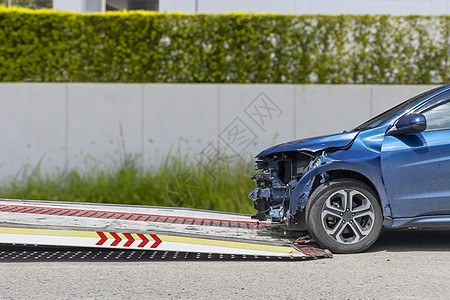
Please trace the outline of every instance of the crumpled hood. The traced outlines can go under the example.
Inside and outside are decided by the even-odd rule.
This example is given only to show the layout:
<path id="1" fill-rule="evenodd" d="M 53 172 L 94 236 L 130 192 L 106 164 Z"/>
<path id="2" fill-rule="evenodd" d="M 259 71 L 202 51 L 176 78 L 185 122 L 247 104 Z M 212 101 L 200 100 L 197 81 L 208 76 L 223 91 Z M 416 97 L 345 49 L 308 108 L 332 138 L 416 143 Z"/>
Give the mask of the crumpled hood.
<path id="1" fill-rule="evenodd" d="M 315 137 L 304 139 L 292 141 L 274 146 L 263 151 L 256 156 L 257 158 L 272 154 L 283 152 L 292 151 L 307 151 L 314 152 L 323 150 L 331 148 L 340 148 L 348 146 L 355 138 L 359 133 L 359 131 L 353 131 L 355 132 L 350 132 L 325 136 Z"/>

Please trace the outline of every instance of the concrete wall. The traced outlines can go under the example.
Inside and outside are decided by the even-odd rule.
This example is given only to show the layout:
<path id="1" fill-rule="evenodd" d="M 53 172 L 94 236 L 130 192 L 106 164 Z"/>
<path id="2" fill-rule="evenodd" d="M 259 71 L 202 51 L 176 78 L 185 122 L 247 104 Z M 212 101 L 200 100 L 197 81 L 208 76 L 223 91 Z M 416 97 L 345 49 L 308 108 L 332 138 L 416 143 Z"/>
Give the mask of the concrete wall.
<path id="1" fill-rule="evenodd" d="M 449 13 L 450 4 L 450 0 L 275 0 L 171 0 L 160 0 L 159 7 L 160 11 L 169 11 L 196 12 L 214 13 L 240 11 L 253 12 L 272 12 L 286 14 L 371 14 L 412 15 L 443 15 Z"/>
<path id="2" fill-rule="evenodd" d="M 0 90 L 0 178 L 15 176 L 40 164 L 41 171 L 49 173 L 66 168 L 86 169 L 107 166 L 118 163 L 126 154 L 144 166 L 156 165 L 168 154 L 187 155 L 196 160 L 205 160 L 219 152 L 234 156 L 243 156 L 250 158 L 268 146 L 297 138 L 333 133 L 353 128 L 364 121 L 390 107 L 433 86 L 322 85 L 247 85 L 201 84 L 45 84 L 26 83 L 7 84 L 2 83 Z"/>
<path id="3" fill-rule="evenodd" d="M 53 0 L 53 9 L 63 11 L 88 12 L 105 12 L 106 4 L 106 0 Z"/>
<path id="4" fill-rule="evenodd" d="M 159 12 L 167 11 L 215 13 L 232 12 L 236 11 L 257 12 L 272 12 L 284 14 L 372 14 L 411 15 L 444 15 L 450 13 L 450 0 L 159 0 Z M 54 9 L 65 11 L 67 10 L 83 12 L 88 11 L 105 11 L 106 4 L 107 0 L 53 0 Z M 111 1 L 112 4 L 118 1 Z"/>

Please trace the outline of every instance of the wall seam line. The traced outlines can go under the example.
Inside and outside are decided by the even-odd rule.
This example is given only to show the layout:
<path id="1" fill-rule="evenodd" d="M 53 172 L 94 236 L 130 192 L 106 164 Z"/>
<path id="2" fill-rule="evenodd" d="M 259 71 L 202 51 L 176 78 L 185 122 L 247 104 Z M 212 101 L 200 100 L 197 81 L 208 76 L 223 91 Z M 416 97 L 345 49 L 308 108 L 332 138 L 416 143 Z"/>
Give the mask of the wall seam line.
<path id="1" fill-rule="evenodd" d="M 141 133 L 140 137 L 141 143 L 141 167 L 144 168 L 144 120 L 145 116 L 144 105 L 144 86 L 142 83 L 140 90 L 140 94 L 141 112 Z"/>
<path id="2" fill-rule="evenodd" d="M 297 88 L 294 84 L 293 89 L 294 87 L 293 104 L 293 139 L 296 139 L 297 134 L 296 133 L 296 123 L 297 115 L 296 106 L 297 92 Z"/>
<path id="3" fill-rule="evenodd" d="M 370 89 L 370 114 L 369 119 L 373 116 L 374 112 L 374 98 L 373 100 L 374 95 L 373 90 L 373 86 L 371 86 Z"/>
<path id="4" fill-rule="evenodd" d="M 69 120 L 69 91 L 68 93 L 69 85 L 67 84 L 65 84 L 65 142 L 64 140 L 65 146 L 65 154 L 64 152 L 65 158 L 65 168 L 67 171 L 69 164 L 68 152 L 69 146 Z"/>
<path id="5" fill-rule="evenodd" d="M 220 137 L 219 139 L 220 133 L 220 85 L 218 85 L 217 88 L 217 126 L 216 143 L 217 149 L 220 149 Z M 219 153 L 216 154 L 219 155 Z"/>

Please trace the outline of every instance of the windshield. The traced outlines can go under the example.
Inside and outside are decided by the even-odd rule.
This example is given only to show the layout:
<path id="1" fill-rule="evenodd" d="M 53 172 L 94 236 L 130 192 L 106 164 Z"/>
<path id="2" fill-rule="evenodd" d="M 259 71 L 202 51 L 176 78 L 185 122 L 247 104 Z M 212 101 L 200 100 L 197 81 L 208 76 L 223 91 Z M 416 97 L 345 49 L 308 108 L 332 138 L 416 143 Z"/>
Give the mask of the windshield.
<path id="1" fill-rule="evenodd" d="M 385 122 L 407 108 L 413 105 L 417 102 L 429 96 L 437 91 L 444 89 L 441 85 L 440 87 L 430 90 L 416 96 L 415 96 L 396 106 L 367 121 L 353 129 L 352 131 L 358 131 L 373 128 Z"/>

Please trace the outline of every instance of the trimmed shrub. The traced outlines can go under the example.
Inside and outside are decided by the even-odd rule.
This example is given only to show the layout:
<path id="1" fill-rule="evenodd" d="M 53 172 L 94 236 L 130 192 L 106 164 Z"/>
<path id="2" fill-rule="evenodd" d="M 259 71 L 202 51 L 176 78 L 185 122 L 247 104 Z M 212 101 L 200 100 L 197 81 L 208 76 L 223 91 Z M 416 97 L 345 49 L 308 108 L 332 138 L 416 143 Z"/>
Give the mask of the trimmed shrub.
<path id="1" fill-rule="evenodd" d="M 43 10 L 8 9 L 0 7 L 0 81 L 71 82 L 176 82 L 191 83 L 195 82 L 212 83 L 347 83 L 414 84 L 447 82 L 450 76 L 449 63 L 450 16 L 352 16 L 348 15 L 332 16 L 253 14 L 172 14 L 148 12 L 115 12 L 103 14 L 88 14 L 66 13 Z"/>

